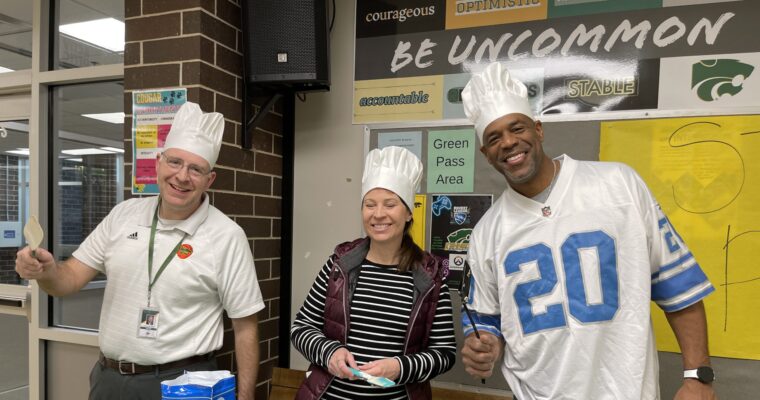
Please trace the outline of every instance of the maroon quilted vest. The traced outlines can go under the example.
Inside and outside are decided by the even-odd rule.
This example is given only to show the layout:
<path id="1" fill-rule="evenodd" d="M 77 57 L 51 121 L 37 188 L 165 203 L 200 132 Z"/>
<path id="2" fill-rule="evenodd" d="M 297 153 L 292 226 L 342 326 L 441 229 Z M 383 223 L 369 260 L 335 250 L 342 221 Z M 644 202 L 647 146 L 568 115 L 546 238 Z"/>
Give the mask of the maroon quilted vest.
<path id="1" fill-rule="evenodd" d="M 350 321 L 348 319 L 351 298 L 358 279 L 359 268 L 369 249 L 369 238 L 364 238 L 338 245 L 333 256 L 333 266 L 330 274 L 326 296 L 324 315 L 324 334 L 328 338 L 346 343 Z M 421 351 L 427 347 L 444 274 L 440 267 L 439 259 L 427 252 L 422 264 L 412 271 L 415 285 L 414 301 L 405 341 L 405 354 L 411 354 Z M 334 378 L 328 371 L 319 366 L 312 365 L 308 368 L 311 373 L 301 386 L 296 397 L 297 400 L 315 400 L 320 398 Z M 429 382 L 405 384 L 408 397 L 413 400 L 432 399 L 432 394 Z"/>

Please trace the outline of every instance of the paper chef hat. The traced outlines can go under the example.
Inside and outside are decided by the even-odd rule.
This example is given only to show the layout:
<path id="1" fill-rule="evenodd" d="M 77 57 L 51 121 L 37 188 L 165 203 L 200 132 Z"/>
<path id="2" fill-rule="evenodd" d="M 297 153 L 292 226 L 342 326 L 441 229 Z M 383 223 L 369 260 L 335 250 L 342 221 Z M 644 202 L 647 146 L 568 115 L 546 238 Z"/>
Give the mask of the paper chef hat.
<path id="1" fill-rule="evenodd" d="M 199 105 L 191 102 L 186 102 L 180 108 L 174 118 L 170 131 L 165 140 L 164 149 L 175 148 L 193 153 L 208 161 L 210 168 L 214 168 L 221 145 L 224 126 L 224 119 L 222 114 L 216 112 L 208 113 L 203 113 Z"/>
<path id="2" fill-rule="evenodd" d="M 371 189 L 380 188 L 390 190 L 399 196 L 411 211 L 414 207 L 414 195 L 421 182 L 423 166 L 420 160 L 410 151 L 402 147 L 390 146 L 382 149 L 375 149 L 369 152 L 365 160 L 365 165 L 362 180 L 362 199 Z"/>
<path id="3" fill-rule="evenodd" d="M 533 114 L 528 98 L 528 92 L 526 86 L 520 81 L 514 78 L 506 68 L 499 62 L 491 63 L 484 71 L 473 75 L 461 94 L 464 110 L 466 115 L 474 125 L 481 144 L 483 144 L 483 132 L 490 123 L 503 116 L 514 113 L 521 113 L 533 119 Z"/>

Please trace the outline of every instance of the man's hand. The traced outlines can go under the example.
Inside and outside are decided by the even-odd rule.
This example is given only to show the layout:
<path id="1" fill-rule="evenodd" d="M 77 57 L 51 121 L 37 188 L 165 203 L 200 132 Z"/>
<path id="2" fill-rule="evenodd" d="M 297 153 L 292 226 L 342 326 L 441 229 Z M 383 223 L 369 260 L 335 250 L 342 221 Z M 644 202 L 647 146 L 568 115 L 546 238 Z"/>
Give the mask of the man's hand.
<path id="1" fill-rule="evenodd" d="M 42 290 L 53 296 L 64 296 L 78 291 L 98 275 L 98 271 L 90 267 L 73 257 L 60 263 L 56 262 L 53 254 L 42 248 L 36 248 L 34 258 L 29 247 L 25 247 L 17 252 L 15 264 L 15 270 L 23 279 L 36 280 Z"/>
<path id="2" fill-rule="evenodd" d="M 35 250 L 35 257 L 33 257 L 31 249 L 27 246 L 17 252 L 15 264 L 15 269 L 21 278 L 31 280 L 40 280 L 51 279 L 54 274 L 55 262 L 53 255 L 42 247 Z"/>
<path id="3" fill-rule="evenodd" d="M 359 369 L 352 354 L 344 347 L 341 347 L 333 353 L 328 363 L 328 371 L 333 375 L 339 378 L 354 380 L 356 378 L 350 370 L 349 367 Z"/>
<path id="4" fill-rule="evenodd" d="M 371 375 L 378 377 L 384 377 L 394 381 L 400 376 L 400 364 L 398 360 L 394 358 L 386 358 L 384 359 L 378 360 L 362 365 L 358 369 Z"/>
<path id="5" fill-rule="evenodd" d="M 487 332 L 480 332 L 479 340 L 473 332 L 466 337 L 462 350 L 462 359 L 465 366 L 465 371 L 473 377 L 484 379 L 492 375 L 494 366 L 499 358 L 503 346 L 501 338 Z"/>
<path id="6" fill-rule="evenodd" d="M 676 394 L 673 400 L 717 400 L 717 396 L 714 391 L 712 385 L 702 383 L 694 379 L 684 379 L 682 386 Z"/>

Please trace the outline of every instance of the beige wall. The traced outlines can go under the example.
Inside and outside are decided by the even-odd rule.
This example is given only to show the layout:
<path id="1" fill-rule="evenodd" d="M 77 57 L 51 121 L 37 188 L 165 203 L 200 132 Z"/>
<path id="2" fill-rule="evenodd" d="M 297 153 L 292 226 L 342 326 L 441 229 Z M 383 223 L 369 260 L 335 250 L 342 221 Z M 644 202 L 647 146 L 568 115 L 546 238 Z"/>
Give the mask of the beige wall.
<path id="1" fill-rule="evenodd" d="M 300 307 L 316 275 L 336 244 L 362 236 L 359 201 L 364 149 L 364 139 L 363 126 L 352 126 L 353 68 L 354 0 L 336 0 L 336 18 L 330 38 L 331 54 L 331 87 L 329 92 L 307 94 L 305 102 L 296 101 L 293 222 L 292 285 L 291 322 Z M 293 348 L 291 354 L 291 368 L 306 370 L 309 363 Z"/>

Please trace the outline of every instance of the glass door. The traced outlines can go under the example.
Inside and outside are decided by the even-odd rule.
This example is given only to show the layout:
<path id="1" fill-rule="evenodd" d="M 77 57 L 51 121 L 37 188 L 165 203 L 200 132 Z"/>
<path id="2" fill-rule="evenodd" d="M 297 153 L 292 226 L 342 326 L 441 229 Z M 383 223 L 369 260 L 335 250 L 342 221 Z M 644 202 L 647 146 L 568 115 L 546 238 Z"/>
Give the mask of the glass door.
<path id="1" fill-rule="evenodd" d="M 0 339 L 0 354 L 3 354 L 3 361 L 0 365 L 0 400 L 26 399 L 29 397 L 28 354 L 29 321 L 28 317 L 30 296 L 27 282 L 19 277 L 15 270 L 15 256 L 17 251 L 26 245 L 22 232 L 24 223 L 29 218 L 29 125 L 28 120 L 0 121 Z"/>

